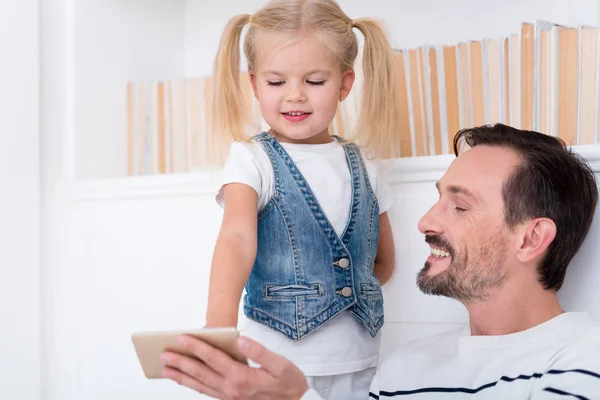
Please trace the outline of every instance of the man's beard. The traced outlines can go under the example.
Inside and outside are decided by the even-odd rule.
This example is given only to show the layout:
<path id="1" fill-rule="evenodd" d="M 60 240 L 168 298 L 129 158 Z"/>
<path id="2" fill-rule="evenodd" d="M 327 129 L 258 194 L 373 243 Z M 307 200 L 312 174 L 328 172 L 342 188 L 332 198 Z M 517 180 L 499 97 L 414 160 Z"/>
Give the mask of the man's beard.
<path id="1" fill-rule="evenodd" d="M 506 277 L 506 272 L 503 266 L 507 246 L 501 232 L 479 248 L 479 252 L 470 256 L 464 251 L 457 255 L 455 249 L 446 241 L 437 235 L 426 236 L 426 242 L 446 251 L 450 254 L 451 262 L 447 269 L 434 276 L 428 276 L 427 272 L 432 267 L 427 261 L 417 276 L 417 285 L 424 294 L 438 295 L 453 298 L 467 304 L 487 300 L 489 289 L 501 285 Z"/>

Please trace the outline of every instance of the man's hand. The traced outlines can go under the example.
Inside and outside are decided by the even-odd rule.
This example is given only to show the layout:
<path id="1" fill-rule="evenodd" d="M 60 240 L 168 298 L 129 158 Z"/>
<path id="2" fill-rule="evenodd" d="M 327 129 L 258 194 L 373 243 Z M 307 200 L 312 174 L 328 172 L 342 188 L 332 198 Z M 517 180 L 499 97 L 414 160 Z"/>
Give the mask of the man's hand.
<path id="1" fill-rule="evenodd" d="M 254 368 L 235 361 L 226 354 L 199 340 L 190 336 L 183 335 L 178 338 L 179 343 L 192 352 L 197 359 L 171 352 L 166 352 L 160 357 L 166 366 L 163 372 L 163 376 L 198 392 L 220 399 L 298 400 L 308 389 L 307 381 L 302 372 L 293 364 L 282 356 L 269 351 L 259 344 L 245 337 L 239 337 L 237 343 L 241 353 L 261 366 L 260 368 Z"/>

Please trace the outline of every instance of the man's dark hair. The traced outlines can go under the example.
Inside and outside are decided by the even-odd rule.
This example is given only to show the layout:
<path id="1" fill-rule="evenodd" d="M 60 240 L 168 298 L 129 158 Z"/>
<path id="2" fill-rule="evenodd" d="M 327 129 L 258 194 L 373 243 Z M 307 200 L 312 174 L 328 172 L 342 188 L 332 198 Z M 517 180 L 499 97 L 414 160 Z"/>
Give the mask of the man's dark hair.
<path id="1" fill-rule="evenodd" d="M 520 130 L 503 124 L 496 124 L 460 130 L 454 138 L 454 153 L 458 157 L 461 143 L 465 143 L 472 147 L 479 145 L 504 147 L 515 151 L 522 160 L 504 184 L 503 193 L 505 220 L 508 226 L 512 227 L 528 219 L 544 217 L 553 220 L 557 230 L 555 238 L 549 246 L 546 254 L 538 268 L 539 278 L 545 289 L 557 291 L 562 286 L 568 265 L 581 246 L 590 228 L 598 199 L 598 188 L 593 171 L 583 158 L 569 150 L 561 139 L 533 131 Z"/>

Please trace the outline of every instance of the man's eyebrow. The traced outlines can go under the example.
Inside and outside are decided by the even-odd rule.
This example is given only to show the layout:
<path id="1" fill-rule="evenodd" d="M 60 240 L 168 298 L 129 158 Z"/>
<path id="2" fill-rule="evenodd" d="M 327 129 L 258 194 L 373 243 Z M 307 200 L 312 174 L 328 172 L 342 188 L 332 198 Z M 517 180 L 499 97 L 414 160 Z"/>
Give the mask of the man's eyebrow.
<path id="1" fill-rule="evenodd" d="M 466 188 L 456 185 L 450 185 L 446 187 L 446 190 L 454 194 L 462 194 L 476 201 L 478 200 L 476 196 L 470 191 Z M 439 193 L 441 193 L 439 180 L 435 185 Z"/>

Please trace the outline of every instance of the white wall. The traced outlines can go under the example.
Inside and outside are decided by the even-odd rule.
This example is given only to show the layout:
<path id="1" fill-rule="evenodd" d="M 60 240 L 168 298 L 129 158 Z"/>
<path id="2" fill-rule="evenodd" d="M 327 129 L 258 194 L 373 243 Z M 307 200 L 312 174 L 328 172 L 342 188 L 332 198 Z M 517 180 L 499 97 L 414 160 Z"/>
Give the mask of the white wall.
<path id="1" fill-rule="evenodd" d="M 113 177 L 126 175 L 126 84 L 132 80 L 140 82 L 168 79 L 183 76 L 184 47 L 184 20 L 185 0 L 131 0 L 67 1 L 67 12 L 71 14 L 73 19 L 67 22 L 71 30 L 66 39 L 70 44 L 68 50 L 69 66 L 72 70 L 69 76 L 73 111 L 70 129 L 70 139 L 75 152 L 72 175 L 77 178 Z"/>
<path id="2" fill-rule="evenodd" d="M 39 207 L 40 186 L 39 135 L 40 70 L 39 57 L 39 6 L 36 0 L 22 0 L 18 2 L 0 2 L 0 73 L 2 83 L 0 93 L 0 119 L 2 126 L 0 133 L 0 185 L 2 192 L 0 201 L 0 399 L 40 400 L 40 284 L 39 255 L 40 218 Z"/>
<path id="3" fill-rule="evenodd" d="M 82 185 L 68 195 L 65 232 L 66 236 L 61 249 L 62 256 L 51 272 L 54 284 L 52 297 L 53 315 L 51 329 L 53 356 L 48 373 L 55 390 L 44 398 L 48 400 L 153 399 L 197 399 L 197 395 L 164 380 L 148 381 L 140 369 L 130 338 L 134 331 L 155 330 L 196 329 L 203 325 L 206 306 L 208 268 L 221 214 L 213 199 L 214 183 L 205 176 L 191 175 L 173 179 L 150 178 L 138 180 L 134 185 L 130 180 L 114 181 L 101 186 Z"/>
<path id="4" fill-rule="evenodd" d="M 185 58 L 184 71 L 187 76 L 206 76 L 212 74 L 212 66 L 222 32 L 229 19 L 235 15 L 244 13 L 253 14 L 261 6 L 265 4 L 265 0 L 226 0 L 219 2 L 217 6 L 207 7 L 205 3 L 192 0 L 186 0 L 185 27 Z"/>
<path id="5" fill-rule="evenodd" d="M 598 0 L 436 0 L 369 0 L 337 0 L 341 7 L 351 18 L 372 17 L 383 20 L 395 48 L 408 48 L 420 46 L 424 44 L 450 44 L 462 41 L 487 37 L 499 37 L 519 32 L 521 22 L 532 22 L 536 19 L 544 19 L 566 25 L 586 24 L 597 25 L 598 7 Z M 213 59 L 217 49 L 218 41 L 228 19 L 239 13 L 252 13 L 264 4 L 267 0 L 222 0 L 217 7 L 206 7 L 204 3 L 193 0 L 187 0 L 186 18 L 185 73 L 189 75 L 211 75 Z"/>
<path id="6" fill-rule="evenodd" d="M 57 262 L 61 239 L 60 232 L 62 228 L 62 198 L 59 194 L 60 183 L 67 179 L 69 163 L 67 142 L 73 101 L 67 94 L 73 91 L 68 84 L 71 80 L 72 70 L 68 56 L 69 44 L 67 40 L 68 34 L 71 30 L 68 23 L 67 0 L 41 1 L 41 55 L 42 75 L 41 178 L 41 214 L 42 232 L 41 261 L 42 330 L 43 334 L 42 345 L 42 367 L 41 382 L 43 398 L 50 396 L 63 386 L 56 383 L 54 372 L 62 363 L 62 359 L 55 352 L 62 349 L 52 346 L 54 335 L 58 333 L 53 327 L 55 306 L 53 300 L 58 296 L 54 291 L 55 286 L 52 266 Z M 61 398 L 57 396 L 50 398 Z"/>

